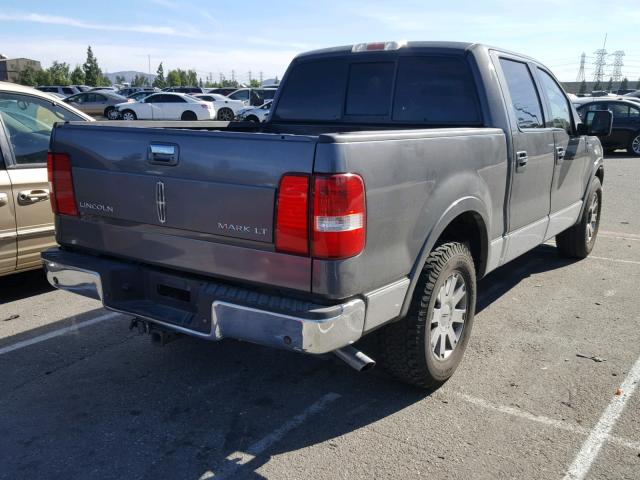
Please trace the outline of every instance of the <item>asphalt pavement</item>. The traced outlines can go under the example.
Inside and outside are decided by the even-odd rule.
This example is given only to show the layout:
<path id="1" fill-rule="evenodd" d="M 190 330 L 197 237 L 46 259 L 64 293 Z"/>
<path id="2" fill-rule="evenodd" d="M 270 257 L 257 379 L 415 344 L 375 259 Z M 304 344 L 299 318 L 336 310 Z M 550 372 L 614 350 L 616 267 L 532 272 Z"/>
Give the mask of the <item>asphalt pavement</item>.
<path id="1" fill-rule="evenodd" d="M 596 246 L 590 258 L 578 262 L 559 257 L 552 241 L 491 274 L 480 282 L 478 312 L 466 356 L 453 378 L 441 388 L 430 393 L 402 385 L 378 369 L 365 373 L 355 372 L 332 356 L 312 357 L 231 341 L 211 343 L 186 338 L 159 348 L 128 328 L 129 318 L 102 310 L 98 302 L 49 288 L 41 270 L 0 279 L 0 479 L 232 479 L 255 478 L 284 479 L 640 479 L 640 160 L 617 153 L 605 159 L 604 212 Z M 364 348 L 375 357 L 375 346 L 365 342 Z"/>

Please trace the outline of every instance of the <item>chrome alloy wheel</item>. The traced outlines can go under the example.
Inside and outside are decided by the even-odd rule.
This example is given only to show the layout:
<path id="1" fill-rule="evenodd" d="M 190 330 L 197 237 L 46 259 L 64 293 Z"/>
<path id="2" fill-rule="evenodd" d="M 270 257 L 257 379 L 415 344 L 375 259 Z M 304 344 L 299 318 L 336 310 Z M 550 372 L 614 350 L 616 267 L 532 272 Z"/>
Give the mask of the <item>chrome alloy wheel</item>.
<path id="1" fill-rule="evenodd" d="M 134 114 L 131 112 L 125 112 L 122 116 L 123 120 L 134 120 L 136 119 Z"/>
<path id="2" fill-rule="evenodd" d="M 430 327 L 430 344 L 432 353 L 437 360 L 446 360 L 455 351 L 463 331 L 467 315 L 467 288 L 464 279 L 460 273 L 454 271 L 446 280 L 441 287 L 435 301 Z"/>
<path id="3" fill-rule="evenodd" d="M 586 228 L 586 237 L 587 243 L 591 242 L 596 232 L 598 227 L 599 215 L 599 200 L 597 192 L 594 192 L 588 211 L 588 218 Z"/>
<path id="4" fill-rule="evenodd" d="M 640 155 L 640 135 L 637 135 L 633 140 L 631 146 L 631 147 L 633 151 L 636 155 Z"/>

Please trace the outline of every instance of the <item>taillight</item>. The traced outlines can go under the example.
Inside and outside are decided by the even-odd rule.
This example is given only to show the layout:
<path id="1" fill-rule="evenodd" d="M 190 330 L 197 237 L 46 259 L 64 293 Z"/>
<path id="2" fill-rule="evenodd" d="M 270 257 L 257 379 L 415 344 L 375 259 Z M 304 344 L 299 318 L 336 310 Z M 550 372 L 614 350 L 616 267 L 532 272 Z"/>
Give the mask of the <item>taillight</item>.
<path id="1" fill-rule="evenodd" d="M 50 197 L 53 213 L 61 215 L 78 216 L 73 186 L 70 157 L 66 154 L 54 153 L 49 152 L 47 162 L 48 177 L 51 193 Z"/>
<path id="2" fill-rule="evenodd" d="M 311 249 L 313 258 L 345 258 L 357 255 L 364 249 L 366 234 L 365 190 L 362 178 L 355 174 L 336 174 L 332 175 L 314 175 L 313 190 L 312 229 Z"/>
<path id="3" fill-rule="evenodd" d="M 286 174 L 281 178 L 278 194 L 276 216 L 275 243 L 277 251 L 305 255 L 309 254 L 308 235 L 308 210 L 309 177 L 304 174 Z"/>
<path id="4" fill-rule="evenodd" d="M 366 215 L 364 182 L 361 177 L 355 174 L 334 174 L 330 175 L 316 174 L 311 177 L 301 173 L 289 173 L 282 177 L 278 192 L 276 212 L 275 243 L 276 251 L 311 256 L 321 259 L 338 259 L 351 257 L 360 254 L 364 248 L 366 236 Z"/>

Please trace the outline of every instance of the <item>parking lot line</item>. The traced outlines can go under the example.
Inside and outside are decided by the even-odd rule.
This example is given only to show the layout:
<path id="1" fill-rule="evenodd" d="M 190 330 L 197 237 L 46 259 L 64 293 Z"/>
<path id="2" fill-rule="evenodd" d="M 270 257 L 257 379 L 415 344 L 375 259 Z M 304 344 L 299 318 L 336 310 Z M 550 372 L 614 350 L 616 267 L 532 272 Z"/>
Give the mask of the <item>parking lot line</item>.
<path id="1" fill-rule="evenodd" d="M 610 261 L 612 262 L 629 264 L 640 265 L 640 261 L 625 260 L 606 257 L 602 257 L 590 255 L 590 256 L 586 258 L 606 261 Z"/>
<path id="2" fill-rule="evenodd" d="M 581 480 L 585 478 L 606 439 L 622 412 L 627 402 L 634 392 L 637 385 L 640 381 L 640 358 L 638 358 L 620 387 L 619 395 L 615 395 L 601 416 L 598 422 L 589 435 L 564 478 L 564 480 Z"/>
<path id="3" fill-rule="evenodd" d="M 611 238 L 622 239 L 627 240 L 640 241 L 640 234 L 635 234 L 622 232 L 608 231 L 599 231 L 598 234 L 604 237 Z"/>
<path id="4" fill-rule="evenodd" d="M 247 448 L 246 452 L 235 452 L 226 457 L 227 461 L 232 462 L 223 467 L 216 473 L 209 471 L 204 473 L 200 478 L 200 480 L 211 478 L 218 480 L 232 476 L 235 471 L 243 465 L 248 463 L 284 437 L 287 433 L 303 424 L 307 418 L 320 412 L 329 404 L 341 398 L 341 395 L 332 392 L 324 395 L 317 401 L 307 408 L 301 413 L 292 418 L 281 426 Z"/>
<path id="5" fill-rule="evenodd" d="M 482 408 L 517 417 L 530 421 L 540 423 L 550 427 L 566 431 L 585 436 L 591 435 L 591 431 L 587 428 L 560 420 L 544 416 L 534 414 L 524 410 L 509 406 L 496 404 L 486 400 L 457 392 L 456 396 L 471 404 Z M 636 441 L 607 434 L 605 438 L 607 441 L 634 451 L 640 450 L 640 441 Z"/>
<path id="6" fill-rule="evenodd" d="M 113 312 L 109 312 L 94 318 L 81 322 L 56 330 L 25 340 L 0 348 L 0 355 L 2 355 L 17 350 L 57 337 L 72 332 L 74 332 L 82 328 L 89 326 L 117 317 L 121 315 L 121 314 Z"/>

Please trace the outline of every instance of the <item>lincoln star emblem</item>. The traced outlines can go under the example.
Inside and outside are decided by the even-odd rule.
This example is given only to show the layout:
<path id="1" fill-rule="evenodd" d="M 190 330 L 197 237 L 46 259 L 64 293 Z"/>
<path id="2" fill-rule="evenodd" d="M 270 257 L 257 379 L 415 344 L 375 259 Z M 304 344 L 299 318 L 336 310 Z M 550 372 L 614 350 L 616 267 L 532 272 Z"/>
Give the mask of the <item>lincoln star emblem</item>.
<path id="1" fill-rule="evenodd" d="M 164 224 L 166 221 L 166 209 L 165 190 L 165 186 L 162 181 L 158 181 L 156 185 L 156 200 L 157 214 L 159 222 Z"/>

